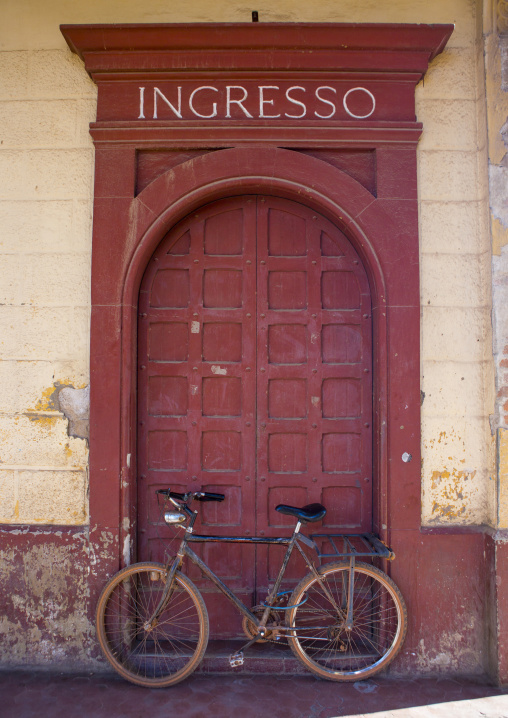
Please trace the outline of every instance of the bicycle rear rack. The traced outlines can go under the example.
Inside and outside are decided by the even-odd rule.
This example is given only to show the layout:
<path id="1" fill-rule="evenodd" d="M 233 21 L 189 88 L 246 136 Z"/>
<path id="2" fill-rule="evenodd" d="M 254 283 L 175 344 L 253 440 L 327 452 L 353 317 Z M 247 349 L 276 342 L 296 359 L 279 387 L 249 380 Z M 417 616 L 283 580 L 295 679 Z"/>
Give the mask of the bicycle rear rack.
<path id="1" fill-rule="evenodd" d="M 319 559 L 328 558 L 339 558 L 343 559 L 348 558 L 382 558 L 392 561 L 395 557 L 395 553 L 373 534 L 329 534 L 321 533 L 319 534 L 311 534 L 310 538 L 314 541 Z M 336 544 L 342 541 L 342 548 Z"/>

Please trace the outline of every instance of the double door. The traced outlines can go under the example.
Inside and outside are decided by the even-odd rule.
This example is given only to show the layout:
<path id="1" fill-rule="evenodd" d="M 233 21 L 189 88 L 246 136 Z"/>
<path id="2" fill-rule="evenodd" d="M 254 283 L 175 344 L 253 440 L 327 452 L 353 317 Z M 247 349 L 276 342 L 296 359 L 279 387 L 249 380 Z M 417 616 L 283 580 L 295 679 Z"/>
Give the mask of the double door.
<path id="1" fill-rule="evenodd" d="M 170 487 L 178 492 L 200 487 L 227 495 L 225 502 L 201 504 L 196 530 L 205 534 L 278 536 L 291 532 L 293 520 L 274 511 L 277 504 L 323 503 L 329 511 L 319 529 L 330 533 L 370 531 L 372 518 L 372 356 L 371 299 L 364 267 L 348 239 L 335 225 L 303 204 L 272 196 L 240 196 L 213 202 L 185 218 L 166 235 L 148 265 L 140 289 L 138 344 L 138 559 L 164 560 L 164 528 L 157 507 L 154 489 Z M 281 563 L 280 547 L 209 544 L 200 548 L 204 558 L 250 606 L 263 601 Z M 239 627 L 223 598 L 214 594 L 191 565 L 188 572 L 203 589 L 219 635 L 235 635 Z M 287 575 L 296 577 L 300 569 L 297 559 Z"/>

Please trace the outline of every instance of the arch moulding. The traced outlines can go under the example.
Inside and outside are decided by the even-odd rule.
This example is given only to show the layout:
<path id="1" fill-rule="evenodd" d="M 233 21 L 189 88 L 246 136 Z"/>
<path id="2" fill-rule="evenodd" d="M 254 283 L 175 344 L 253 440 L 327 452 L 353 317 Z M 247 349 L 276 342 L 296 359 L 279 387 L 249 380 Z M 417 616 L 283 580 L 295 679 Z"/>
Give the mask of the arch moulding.
<path id="1" fill-rule="evenodd" d="M 136 405 L 132 398 L 136 396 L 136 334 L 139 285 L 148 262 L 167 231 L 185 216 L 211 201 L 235 195 L 263 193 L 291 199 L 308 206 L 326 216 L 348 236 L 363 261 L 371 288 L 374 331 L 377 346 L 385 347 L 387 343 L 387 324 L 386 319 L 387 291 L 381 263 L 375 248 L 377 243 L 382 251 L 382 242 L 377 242 L 377 228 L 382 227 L 394 238 L 398 228 L 380 205 L 363 218 L 365 211 L 373 202 L 373 196 L 348 175 L 311 157 L 294 157 L 294 153 L 286 150 L 248 149 L 234 149 L 210 154 L 183 164 L 159 177 L 140 194 L 136 201 L 150 211 L 150 215 L 135 212 L 144 219 L 137 224 L 137 235 L 132 238 L 132 254 L 128 262 L 122 296 L 122 358 L 121 365 L 122 405 L 120 415 L 129 420 L 122 423 L 120 456 L 131 456 L 131 466 L 135 466 L 136 449 L 135 440 Z M 386 363 L 383 351 L 374 353 L 375 418 L 375 454 L 376 478 L 374 482 L 375 525 L 377 529 L 388 522 L 386 497 L 388 497 L 387 472 L 380 469 L 386 462 L 386 440 L 379 428 L 388 422 Z M 121 491 L 124 517 L 129 517 L 129 526 L 135 523 L 136 476 L 131 467 L 124 466 L 122 470 L 125 477 Z M 133 546 L 135 537 L 126 534 L 121 539 Z M 315 179 L 311 184 L 303 177 Z"/>
<path id="2" fill-rule="evenodd" d="M 91 522 L 120 528 L 121 561 L 129 562 L 134 546 L 136 471 L 136 352 L 137 300 L 140 281 L 150 257 L 169 229 L 185 216 L 199 207 L 218 198 L 241 194 L 266 193 L 298 201 L 325 215 L 348 235 L 364 263 L 371 287 L 373 305 L 374 357 L 374 505 L 376 530 L 387 539 L 390 529 L 413 512 L 413 521 L 418 523 L 420 495 L 419 454 L 419 361 L 418 332 L 412 332 L 415 341 L 402 344 L 393 357 L 386 352 L 389 345 L 396 345 L 401 334 L 408 335 L 408 326 L 418 328 L 419 306 L 418 279 L 418 243 L 415 206 L 403 224 L 393 221 L 401 202 L 377 199 L 349 175 L 315 158 L 282 149 L 238 148 L 211 153 L 186 162 L 162 174 L 145 188 L 126 208 L 129 221 L 124 227 L 110 226 L 108 241 L 94 245 L 91 367 L 92 371 L 90 499 Z M 388 465 L 394 462 L 394 451 L 404 474 L 404 498 L 391 491 L 397 475 L 388 476 Z M 406 434 L 400 447 L 398 434 L 389 430 L 402 410 L 405 415 Z M 412 417 L 399 404 L 400 387 L 404 387 L 404 402 L 415 409 Z M 414 464 L 403 464 L 399 458 L 405 450 L 414 457 Z M 397 376 L 397 382 L 389 382 L 390 375 Z M 116 426 L 118 430 L 116 437 L 110 429 Z M 399 441 L 389 442 L 393 433 Z"/>

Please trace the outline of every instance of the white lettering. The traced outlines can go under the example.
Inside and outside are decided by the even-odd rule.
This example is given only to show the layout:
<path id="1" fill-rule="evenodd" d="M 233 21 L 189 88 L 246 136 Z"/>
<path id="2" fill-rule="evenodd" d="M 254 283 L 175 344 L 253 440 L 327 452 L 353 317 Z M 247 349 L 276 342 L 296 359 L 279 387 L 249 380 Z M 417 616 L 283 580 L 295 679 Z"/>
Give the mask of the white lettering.
<path id="1" fill-rule="evenodd" d="M 138 117 L 138 119 L 145 119 L 144 110 L 144 95 L 145 87 L 139 87 L 140 95 L 140 113 Z"/>
<path id="2" fill-rule="evenodd" d="M 370 117 L 373 113 L 376 107 L 376 103 L 374 95 L 369 91 L 365 88 L 361 87 L 357 87 L 349 90 L 344 96 L 343 101 L 343 105 L 345 110 L 351 117 L 359 119 L 364 119 Z M 372 108 L 370 112 L 366 114 L 362 115 L 356 115 L 350 111 L 347 105 L 347 99 L 349 95 L 356 91 L 360 91 L 364 92 L 371 98 L 372 102 Z"/>
<path id="3" fill-rule="evenodd" d="M 319 94 L 319 90 L 329 90 L 334 93 L 337 93 L 336 89 L 329 86 L 322 86 L 317 88 L 315 93 L 317 99 L 326 104 L 330 106 L 332 110 L 329 114 L 323 115 L 315 111 L 315 115 L 323 119 L 328 119 L 334 116 L 336 111 L 336 105 L 331 101 L 326 99 Z"/>
<path id="4" fill-rule="evenodd" d="M 165 87 L 170 99 L 157 87 L 153 87 L 153 119 L 156 120 L 161 113 L 161 100 L 170 110 L 162 110 L 163 116 L 181 119 L 194 117 L 208 119 L 218 117 L 235 121 L 245 118 L 274 119 L 282 117 L 297 119 L 313 116 L 327 120 L 337 116 L 341 99 L 345 113 L 350 117 L 355 119 L 366 119 L 372 116 L 376 109 L 376 98 L 370 90 L 360 86 L 343 91 L 342 84 L 336 87 L 325 85 L 316 87 L 314 83 L 290 86 L 285 90 L 277 85 L 258 85 L 258 111 L 249 112 L 255 103 L 253 95 L 255 88 L 251 89 L 251 85 L 223 85 L 219 83 L 215 86 L 204 86 L 194 87 L 186 85 Z M 149 100 L 146 103 L 146 89 L 150 94 L 152 87 L 139 86 L 139 110 L 138 119 L 146 119 L 145 104 L 149 120 L 152 113 Z M 206 95 L 202 97 L 198 94 L 207 91 L 216 95 Z M 362 93 L 367 96 L 367 101 L 362 95 L 358 96 L 353 93 Z"/>
<path id="5" fill-rule="evenodd" d="M 251 118 L 253 117 L 243 105 L 242 103 L 247 99 L 248 93 L 246 89 L 242 86 L 226 86 L 226 118 L 231 118 L 231 105 L 234 104 L 238 105 L 247 117 Z M 231 98 L 231 90 L 235 90 L 237 89 L 243 91 L 243 97 L 240 99 L 235 99 L 237 100 Z"/>
<path id="6" fill-rule="evenodd" d="M 270 115 L 264 114 L 264 104 L 274 105 L 274 100 L 264 100 L 264 90 L 269 90 L 273 89 L 275 90 L 279 90 L 279 86 L 258 86 L 259 92 L 259 118 L 276 118 L 280 117 L 280 113 L 275 115 Z"/>
<path id="7" fill-rule="evenodd" d="M 212 113 L 207 115 L 199 113 L 193 106 L 193 101 L 196 94 L 201 91 L 206 90 L 211 90 L 215 92 L 219 91 L 218 89 L 212 86 L 202 86 L 195 89 L 191 94 L 189 100 L 189 107 L 194 114 L 199 117 L 204 118 L 214 118 L 217 114 L 217 103 L 213 102 L 212 107 Z"/>
<path id="8" fill-rule="evenodd" d="M 306 88 L 299 86 L 293 86 L 288 88 L 286 92 L 286 98 L 292 103 L 298 105 L 302 108 L 302 113 L 298 115 L 294 115 L 286 113 L 285 112 L 285 116 L 291 118 L 300 118 L 305 117 L 307 108 L 304 103 L 291 97 L 289 93 L 293 90 L 300 90 L 306 92 Z"/>
<path id="9" fill-rule="evenodd" d="M 166 103 L 175 114 L 177 117 L 182 118 L 182 88 L 180 85 L 178 88 L 178 108 L 175 107 L 164 95 L 157 87 L 154 87 L 154 106 L 153 119 L 157 119 L 157 96 L 160 96 Z"/>

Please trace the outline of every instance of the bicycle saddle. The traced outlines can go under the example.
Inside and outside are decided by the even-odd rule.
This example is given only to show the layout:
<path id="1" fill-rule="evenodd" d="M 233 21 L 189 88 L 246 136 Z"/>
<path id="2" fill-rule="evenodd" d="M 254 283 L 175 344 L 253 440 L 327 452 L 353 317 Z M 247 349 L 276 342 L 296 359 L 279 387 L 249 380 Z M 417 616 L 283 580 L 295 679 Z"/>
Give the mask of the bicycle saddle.
<path id="1" fill-rule="evenodd" d="M 281 504 L 276 507 L 276 511 L 280 512 L 280 513 L 292 516 L 303 522 L 315 522 L 321 520 L 326 514 L 326 508 L 322 505 L 318 503 L 313 503 L 300 508 Z"/>

